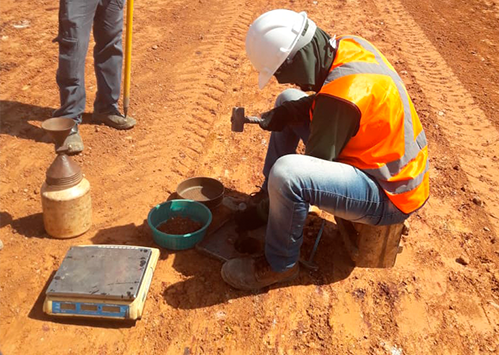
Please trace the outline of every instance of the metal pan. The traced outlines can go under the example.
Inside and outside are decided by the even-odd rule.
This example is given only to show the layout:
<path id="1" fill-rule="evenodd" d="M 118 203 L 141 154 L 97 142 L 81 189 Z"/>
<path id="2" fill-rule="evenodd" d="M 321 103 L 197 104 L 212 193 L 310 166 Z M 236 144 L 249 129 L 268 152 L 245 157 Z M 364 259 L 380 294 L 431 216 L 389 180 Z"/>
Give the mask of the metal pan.
<path id="1" fill-rule="evenodd" d="M 222 203 L 224 195 L 224 187 L 222 183 L 215 179 L 207 177 L 194 177 L 182 181 L 177 187 L 176 192 L 179 197 L 183 199 L 188 199 L 203 203 L 210 209 L 217 207 Z"/>

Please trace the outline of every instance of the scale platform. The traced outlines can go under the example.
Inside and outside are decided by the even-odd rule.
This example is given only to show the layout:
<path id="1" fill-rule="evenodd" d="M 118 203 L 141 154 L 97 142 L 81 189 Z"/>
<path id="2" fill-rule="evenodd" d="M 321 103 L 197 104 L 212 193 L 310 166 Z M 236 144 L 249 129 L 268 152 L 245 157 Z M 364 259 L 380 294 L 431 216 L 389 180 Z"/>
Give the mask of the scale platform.
<path id="1" fill-rule="evenodd" d="M 137 320 L 141 318 L 148 291 L 159 256 L 159 249 L 137 246 L 111 245 L 90 245 L 88 246 L 73 246 L 69 250 L 47 289 L 43 308 L 45 313 L 57 316 L 84 317 Z"/>

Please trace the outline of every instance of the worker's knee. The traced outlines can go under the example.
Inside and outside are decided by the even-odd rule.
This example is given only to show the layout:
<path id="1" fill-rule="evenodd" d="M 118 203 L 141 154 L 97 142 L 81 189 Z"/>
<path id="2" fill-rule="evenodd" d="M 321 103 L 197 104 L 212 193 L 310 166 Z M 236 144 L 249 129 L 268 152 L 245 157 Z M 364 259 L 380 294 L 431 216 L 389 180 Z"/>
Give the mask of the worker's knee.
<path id="1" fill-rule="evenodd" d="M 275 103 L 275 107 L 277 107 L 283 104 L 284 102 L 297 100 L 307 95 L 306 93 L 300 90 L 294 88 L 285 89 L 282 93 L 277 96 Z"/>
<path id="2" fill-rule="evenodd" d="M 295 194 L 299 191 L 300 173 L 302 172 L 300 169 L 300 165 L 297 161 L 301 155 L 291 154 L 279 158 L 273 166 L 269 176 L 269 195 L 273 192 L 277 192 L 280 194 L 289 194 L 287 193 Z"/>
<path id="3" fill-rule="evenodd" d="M 85 52 L 82 51 L 82 46 L 77 39 L 64 37 L 64 38 L 59 39 L 59 64 L 57 72 L 57 81 L 61 84 L 69 85 L 77 83 L 81 81 L 84 74 L 85 56 Z"/>

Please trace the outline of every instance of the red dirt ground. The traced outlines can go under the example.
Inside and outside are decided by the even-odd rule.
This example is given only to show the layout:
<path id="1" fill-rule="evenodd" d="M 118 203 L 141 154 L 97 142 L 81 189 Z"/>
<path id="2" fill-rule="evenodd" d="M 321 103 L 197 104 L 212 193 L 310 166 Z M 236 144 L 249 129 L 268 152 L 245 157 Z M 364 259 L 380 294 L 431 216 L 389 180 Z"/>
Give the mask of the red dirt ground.
<path id="1" fill-rule="evenodd" d="M 93 226 L 85 235 L 69 240 L 53 240 L 44 232 L 39 191 L 55 153 L 49 137 L 39 128 L 59 103 L 56 83 L 57 47 L 51 40 L 56 36 L 58 0 L 18 1 L 2 2 L 0 26 L 1 142 L 0 170 L 1 238 L 4 245 L 0 253 L 0 348 L 3 355 L 20 354 L 499 354 L 499 132 L 499 25 L 499 6 L 496 0 L 463 1 L 355 0 L 324 1 L 294 0 L 219 1 L 142 0 L 135 5 L 131 100 L 131 114 L 139 122 L 133 130 L 123 132 L 91 124 L 88 116 L 96 89 L 90 54 L 87 63 L 88 113 L 80 130 L 86 147 L 84 153 L 75 157 L 92 186 Z M 251 126 L 242 134 L 231 133 L 229 118 L 233 106 L 245 106 L 247 114 L 260 113 L 272 107 L 275 96 L 283 89 L 274 82 L 262 91 L 257 89 L 257 76 L 244 54 L 244 39 L 248 26 L 259 14 L 274 8 L 304 9 L 321 28 L 332 34 L 358 34 L 380 47 L 402 76 L 426 130 L 431 154 L 431 198 L 424 208 L 410 218 L 411 233 L 402 239 L 404 248 L 392 269 L 364 269 L 351 267 L 333 222 L 329 221 L 316 258 L 320 268 L 317 272 L 302 270 L 297 281 L 256 294 L 237 291 L 224 284 L 219 274 L 221 263 L 191 250 L 180 252 L 161 251 L 142 319 L 133 324 L 98 321 L 54 319 L 41 312 L 45 288 L 70 246 L 88 244 L 125 244 L 155 246 L 144 220 L 151 207 L 167 199 L 181 180 L 193 176 L 209 176 L 219 179 L 234 194 L 249 194 L 263 181 L 260 173 L 269 134 Z"/>

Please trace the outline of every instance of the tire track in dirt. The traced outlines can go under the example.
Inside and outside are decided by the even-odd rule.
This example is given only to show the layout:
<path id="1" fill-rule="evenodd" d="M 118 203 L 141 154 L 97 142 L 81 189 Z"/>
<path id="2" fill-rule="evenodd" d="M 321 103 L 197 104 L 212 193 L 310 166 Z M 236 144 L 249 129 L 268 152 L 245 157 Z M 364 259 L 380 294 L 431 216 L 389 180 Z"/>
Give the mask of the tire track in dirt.
<path id="1" fill-rule="evenodd" d="M 405 10 L 401 3 L 397 1 L 377 3 L 387 16 L 389 25 L 388 30 L 393 38 L 397 38 L 397 34 L 404 33 L 403 40 L 396 42 L 401 49 L 413 75 L 424 92 L 428 102 L 452 148 L 459 157 L 460 164 L 475 190 L 481 192 L 480 196 L 485 202 L 485 208 L 490 216 L 495 216 L 499 210 L 499 187 L 494 182 L 499 174 L 499 134 L 483 112 L 474 101 L 472 96 L 463 86 L 434 46 L 426 37 L 420 27 Z M 499 224 L 496 218 L 494 224 L 499 230 Z"/>
<path id="2" fill-rule="evenodd" d="M 116 132 L 102 126 L 99 133 L 89 132 L 96 144 L 92 148 L 116 153 L 116 160 L 129 163 L 117 165 L 115 160 L 100 161 L 88 175 L 103 176 L 102 185 L 94 188 L 99 197 L 107 193 L 106 198 L 96 199 L 96 211 L 102 221 L 99 225 L 129 221 L 131 202 L 141 200 L 140 207 L 134 214 L 144 214 L 151 204 L 164 201 L 182 179 L 191 176 L 204 151 L 204 146 L 223 101 L 223 97 L 232 79 L 232 68 L 236 59 L 229 54 L 244 47 L 227 43 L 238 29 L 239 23 L 244 20 L 244 13 L 239 10 L 242 6 L 239 2 L 224 3 L 215 1 L 200 2 L 198 6 L 191 6 L 191 12 L 187 20 L 182 17 L 186 6 L 184 2 L 176 1 L 149 8 L 147 3 L 141 4 L 135 12 L 134 27 L 134 38 L 147 37 L 148 41 L 138 41 L 138 45 L 133 47 L 131 113 L 138 121 L 137 127 L 130 131 Z M 119 195 L 109 193 L 108 185 L 115 185 L 118 181 L 131 182 Z M 116 151 L 116 140 L 125 142 L 129 141 Z M 109 139 L 99 141 L 96 135 L 107 134 Z M 142 79 L 134 84 L 134 74 Z M 113 211 L 107 211 L 107 206 L 113 206 Z M 112 213 L 119 217 L 111 218 Z M 216 17 L 219 21 L 212 21 Z"/>
<path id="3" fill-rule="evenodd" d="M 175 131 L 177 135 L 174 139 L 178 142 L 172 152 L 171 146 L 159 151 L 157 159 L 164 159 L 172 161 L 169 168 L 176 177 L 186 177 L 194 167 L 203 151 L 203 146 L 211 130 L 216 114 L 220 109 L 227 82 L 231 80 L 231 68 L 235 59 L 225 55 L 232 50 L 231 45 L 226 44 L 233 34 L 231 28 L 242 20 L 239 10 L 240 4 L 232 2 L 219 9 L 212 6 L 209 11 L 217 12 L 217 16 L 224 19 L 211 24 L 210 28 L 200 28 L 199 33 L 206 29 L 206 34 L 199 36 L 199 44 L 188 47 L 183 52 L 191 51 L 192 55 L 189 59 L 179 60 L 169 65 L 169 71 L 175 79 L 169 83 L 168 92 L 163 99 L 169 122 L 164 126 L 164 120 L 149 120 L 148 131 L 162 131 L 166 130 Z M 150 143 L 154 138 L 150 137 L 140 141 L 137 145 L 135 154 L 139 160 L 146 157 L 150 160 Z M 214 80 L 211 82 L 203 82 L 202 77 L 207 76 Z M 205 11 L 204 16 L 208 16 Z"/>
<path id="4" fill-rule="evenodd" d="M 444 294 L 428 294 L 424 296 L 427 316 L 435 326 L 439 321 L 434 312 L 445 314 L 446 310 L 440 306 L 450 302 L 458 306 L 450 324 L 443 323 L 435 328 L 430 328 L 432 333 L 447 343 L 447 349 L 453 349 L 454 345 L 447 341 L 455 337 L 452 325 L 466 335 L 461 350 L 473 348 L 473 339 L 479 339 L 481 346 L 492 344 L 498 315 L 491 307 L 483 307 L 487 299 L 493 299 L 493 274 L 489 273 L 491 260 L 487 256 L 494 256 L 494 230 L 489 237 L 483 230 L 483 226 L 499 228 L 493 212 L 498 210 L 497 187 L 493 182 L 499 171 L 499 167 L 496 162 L 499 151 L 499 137 L 494 127 L 450 68 L 419 26 L 398 1 L 375 2 L 386 24 L 385 35 L 404 60 L 431 111 L 425 125 L 432 121 L 438 123 L 429 129 L 432 160 L 432 196 L 428 204 L 419 214 L 432 230 L 427 237 L 440 236 L 425 247 L 424 239 L 414 246 L 417 253 L 432 253 L 436 260 L 449 271 L 449 280 L 441 280 L 448 291 Z M 460 170 L 469 182 L 467 189 L 485 202 L 482 211 L 478 207 L 475 213 L 467 211 L 470 201 L 456 199 L 454 188 L 459 189 L 458 180 L 453 180 L 451 170 Z M 466 254 L 475 258 L 464 273 L 454 261 L 457 256 L 462 254 L 464 249 Z M 400 336 L 410 338 L 414 336 L 406 327 L 399 327 Z M 464 284 L 469 295 L 468 302 L 460 300 Z M 453 160 L 458 162 L 460 168 L 450 164 Z M 473 311 L 474 317 L 464 316 Z M 450 169 L 441 173 L 440 169 Z M 474 218 L 467 218 L 471 214 Z M 400 318 L 400 325 L 404 324 Z"/>
<path id="5" fill-rule="evenodd" d="M 247 27 L 256 16 L 271 8 L 291 7 L 290 3 L 280 1 L 227 4 L 209 0 L 192 3 L 136 1 L 132 81 L 132 113 L 140 123 L 131 131 L 119 132 L 103 127 L 83 126 L 83 139 L 93 149 L 76 158 L 91 181 L 97 215 L 96 223 L 90 233 L 76 240 L 61 241 L 33 238 L 25 241 L 17 234 L 2 252 L 6 256 L 25 255 L 22 274 L 15 263 L 2 273 L 5 284 L 1 292 L 14 302 L 1 305 L 12 313 L 2 331 L 12 352 L 66 353 L 70 346 L 75 353 L 93 352 L 135 354 L 180 353 L 318 353 L 322 354 L 365 353 L 425 353 L 468 353 L 481 339 L 473 329 L 488 330 L 476 305 L 486 299 L 470 288 L 475 277 L 474 262 L 465 269 L 448 257 L 472 241 L 440 231 L 433 208 L 447 208 L 459 199 L 444 200 L 446 206 L 437 206 L 440 200 L 414 217 L 413 231 L 404 244 L 404 252 L 398 257 L 397 267 L 390 270 L 355 269 L 347 279 L 336 283 L 324 269 L 317 275 L 302 271 L 296 284 L 275 288 L 264 294 L 247 296 L 229 289 L 217 275 L 218 262 L 195 257 L 194 250 L 176 254 L 162 253 L 149 294 L 144 318 L 132 328 L 109 329 L 52 322 L 46 318 L 30 319 L 25 316 L 30 310 L 41 312 L 35 301 L 50 273 L 58 267 L 66 249 L 74 243 L 151 242 L 150 237 L 138 240 L 136 227 L 127 228 L 129 223 L 142 217 L 151 204 L 163 200 L 182 174 L 195 170 L 209 176 L 224 177 L 224 184 L 245 191 L 259 178 L 268 135 L 257 127 L 247 127 L 244 135 L 231 134 L 228 118 L 232 104 L 246 106 L 249 115 L 272 107 L 274 96 L 283 88 L 271 83 L 265 91 L 257 91 L 255 74 L 244 55 L 244 38 Z M 387 48 L 398 41 L 406 30 L 395 15 L 388 15 L 388 37 L 377 37 L 387 26 L 383 25 L 385 4 L 377 12 L 373 1 L 356 0 L 332 3 L 297 0 L 291 6 L 298 11 L 305 9 L 324 30 L 340 28 L 344 32 L 356 32 Z M 25 147 L 7 137 L 12 156 L 28 152 L 29 156 L 45 160 L 32 163 L 42 167 L 41 174 L 52 159 L 52 146 L 26 141 Z M 317 254 L 318 263 L 326 270 L 341 250 L 341 241 L 332 246 L 326 237 Z M 431 88 L 447 78 L 437 71 L 435 82 L 420 82 L 428 72 L 422 71 L 417 79 L 425 95 L 432 96 Z M 38 275 L 36 263 L 41 255 L 46 264 Z M 317 278 L 325 277 L 325 285 L 308 285 Z M 399 45 L 406 51 L 394 55 L 412 56 L 412 49 Z M 452 151 L 448 157 L 439 152 L 437 159 L 454 160 Z M 433 168 L 432 181 L 444 181 Z M 29 209 L 18 207 L 21 212 L 41 210 L 39 206 Z M 431 120 L 437 115 L 438 106 L 432 106 Z M 185 10 L 193 15 L 184 23 Z M 483 288 L 492 284 L 482 278 Z M 220 24 L 229 24 L 226 33 Z M 469 302 L 458 302 L 465 295 Z M 243 13 L 234 13 L 234 5 Z M 44 152 L 36 152 L 41 145 Z M 18 292 L 19 285 L 27 285 Z M 23 170 L 11 168 L 8 172 Z M 464 313 L 470 317 L 455 316 Z"/>

